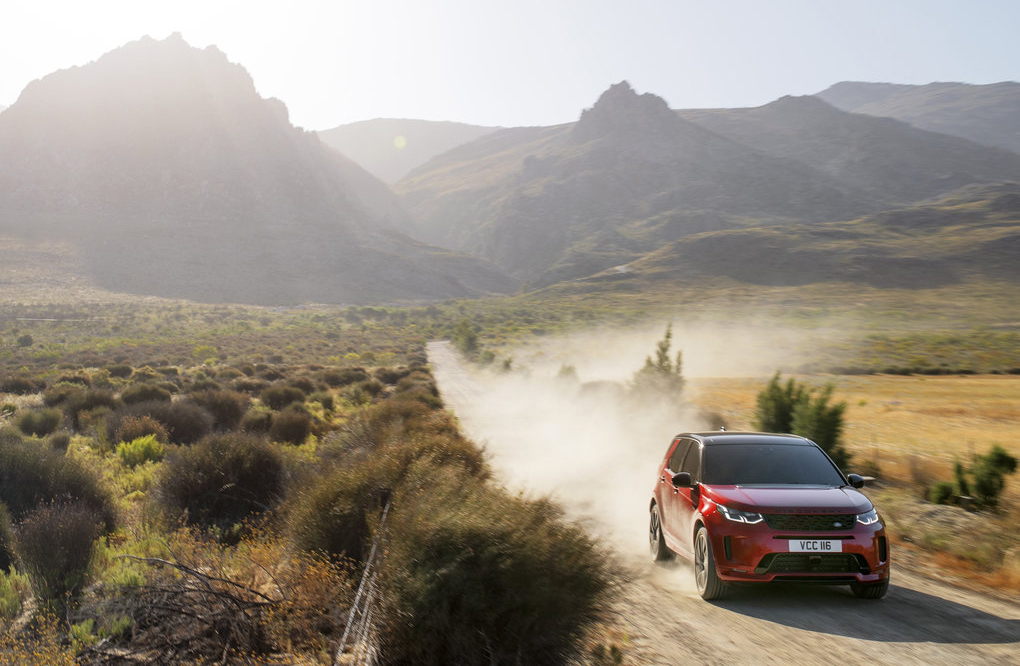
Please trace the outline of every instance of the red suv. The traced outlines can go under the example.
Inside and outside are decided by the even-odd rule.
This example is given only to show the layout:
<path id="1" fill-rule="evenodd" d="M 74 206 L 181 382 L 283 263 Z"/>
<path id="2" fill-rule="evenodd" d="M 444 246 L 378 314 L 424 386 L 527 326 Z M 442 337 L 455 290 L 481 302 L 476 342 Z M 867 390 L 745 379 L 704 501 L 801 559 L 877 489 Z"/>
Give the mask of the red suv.
<path id="1" fill-rule="evenodd" d="M 864 479 L 854 473 L 846 477 L 816 443 L 798 436 L 756 433 L 715 432 L 680 434 L 673 439 L 658 470 L 650 506 L 650 547 L 656 561 L 671 559 L 676 552 L 693 561 L 697 588 L 703 599 L 721 598 L 729 583 L 786 581 L 849 584 L 856 597 L 879 598 L 887 593 L 890 573 L 889 548 L 882 519 L 869 499 L 856 489 L 864 486 Z"/>

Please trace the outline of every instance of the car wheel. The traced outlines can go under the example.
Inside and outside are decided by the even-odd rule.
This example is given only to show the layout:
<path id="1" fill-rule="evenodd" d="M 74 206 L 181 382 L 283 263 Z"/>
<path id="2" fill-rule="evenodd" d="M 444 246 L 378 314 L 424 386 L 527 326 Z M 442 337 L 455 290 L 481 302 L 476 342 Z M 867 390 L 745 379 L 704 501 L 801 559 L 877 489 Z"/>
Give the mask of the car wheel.
<path id="1" fill-rule="evenodd" d="M 650 550 L 653 560 L 657 562 L 661 562 L 673 560 L 674 554 L 665 543 L 663 535 L 657 506 L 653 504 L 650 511 L 650 519 L 649 536 Z"/>
<path id="2" fill-rule="evenodd" d="M 723 596 L 726 587 L 724 582 L 718 578 L 711 544 L 706 527 L 701 526 L 696 534 L 694 548 L 694 569 L 696 586 L 701 597 L 707 600 L 717 599 Z"/>
<path id="3" fill-rule="evenodd" d="M 889 583 L 889 578 L 879 583 L 869 584 L 859 584 L 855 583 L 850 585 L 851 589 L 855 597 L 866 599 L 878 599 L 884 597 L 888 591 Z"/>

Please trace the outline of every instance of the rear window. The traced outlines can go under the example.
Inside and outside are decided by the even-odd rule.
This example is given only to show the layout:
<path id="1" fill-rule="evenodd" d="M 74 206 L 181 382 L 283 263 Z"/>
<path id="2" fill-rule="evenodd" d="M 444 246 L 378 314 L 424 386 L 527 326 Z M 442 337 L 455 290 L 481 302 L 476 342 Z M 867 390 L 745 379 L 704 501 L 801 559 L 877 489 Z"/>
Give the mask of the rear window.
<path id="1" fill-rule="evenodd" d="M 842 486 L 845 482 L 838 470 L 823 452 L 815 446 L 794 444 L 784 445 L 738 444 L 707 445 L 703 451 L 702 472 L 702 481 L 707 484 L 724 485 L 803 485 Z"/>

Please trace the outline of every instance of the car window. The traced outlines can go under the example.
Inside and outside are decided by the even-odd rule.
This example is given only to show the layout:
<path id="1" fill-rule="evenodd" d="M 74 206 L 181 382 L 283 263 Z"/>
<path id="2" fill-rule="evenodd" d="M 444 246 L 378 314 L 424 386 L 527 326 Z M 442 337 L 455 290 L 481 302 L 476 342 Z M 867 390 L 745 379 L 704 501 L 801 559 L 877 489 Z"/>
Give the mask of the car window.
<path id="1" fill-rule="evenodd" d="M 699 477 L 701 462 L 701 449 L 695 442 L 691 442 L 693 446 L 690 446 L 687 454 L 682 464 L 680 471 L 689 472 L 692 480 L 697 481 Z"/>
<path id="2" fill-rule="evenodd" d="M 669 457 L 667 463 L 667 468 L 674 473 L 681 471 L 681 464 L 690 444 L 690 440 L 680 440 Z"/>
<path id="3" fill-rule="evenodd" d="M 811 485 L 834 486 L 844 485 L 845 481 L 837 469 L 824 453 L 816 446 L 793 444 L 789 445 L 733 444 L 707 446 L 704 455 L 704 482 L 709 484 L 726 485 Z"/>

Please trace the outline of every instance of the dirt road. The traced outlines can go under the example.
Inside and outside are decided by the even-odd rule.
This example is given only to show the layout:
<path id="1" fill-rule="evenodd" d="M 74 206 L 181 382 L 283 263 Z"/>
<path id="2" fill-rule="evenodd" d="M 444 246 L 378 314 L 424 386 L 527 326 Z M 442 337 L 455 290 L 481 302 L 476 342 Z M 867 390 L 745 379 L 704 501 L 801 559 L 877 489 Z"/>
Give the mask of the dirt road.
<path id="1" fill-rule="evenodd" d="M 680 664 L 1020 664 L 1020 601 L 992 599 L 897 566 L 894 552 L 893 583 L 886 599 L 858 600 L 844 587 L 793 586 L 739 589 L 725 600 L 708 603 L 697 597 L 689 565 L 681 563 L 667 567 L 655 566 L 646 558 L 646 509 L 654 465 L 673 432 L 644 418 L 615 411 L 611 400 L 603 401 L 555 379 L 475 373 L 466 367 L 447 343 L 429 344 L 428 352 L 442 396 L 469 436 L 487 449 L 496 475 L 509 488 L 553 496 L 615 551 L 630 573 L 618 606 L 619 622 L 630 640 L 625 652 L 631 664 Z"/>

